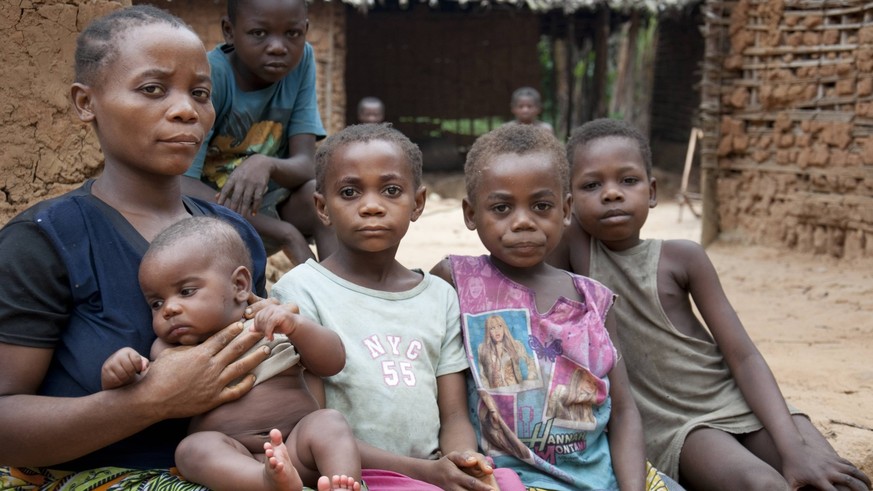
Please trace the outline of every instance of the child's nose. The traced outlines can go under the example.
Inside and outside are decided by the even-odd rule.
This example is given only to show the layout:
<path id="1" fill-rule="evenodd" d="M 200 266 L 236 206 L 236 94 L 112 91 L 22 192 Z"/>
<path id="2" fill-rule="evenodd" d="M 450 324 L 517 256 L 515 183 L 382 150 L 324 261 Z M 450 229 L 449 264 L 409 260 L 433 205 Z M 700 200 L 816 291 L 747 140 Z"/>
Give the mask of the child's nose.
<path id="1" fill-rule="evenodd" d="M 376 196 L 364 195 L 361 201 L 360 210 L 361 215 L 366 215 L 383 214 L 384 212 L 384 207 L 380 199 Z"/>
<path id="2" fill-rule="evenodd" d="M 274 55 L 283 55 L 288 52 L 288 48 L 283 38 L 277 37 L 271 37 L 268 42 L 267 47 L 268 53 Z"/>
<path id="3" fill-rule="evenodd" d="M 521 210 L 513 214 L 513 220 L 512 222 L 513 230 L 528 230 L 534 228 L 534 222 L 529 213 L 525 211 Z"/>
<path id="4" fill-rule="evenodd" d="M 623 194 L 617 186 L 605 186 L 603 190 L 603 201 L 619 201 L 623 200 Z"/>

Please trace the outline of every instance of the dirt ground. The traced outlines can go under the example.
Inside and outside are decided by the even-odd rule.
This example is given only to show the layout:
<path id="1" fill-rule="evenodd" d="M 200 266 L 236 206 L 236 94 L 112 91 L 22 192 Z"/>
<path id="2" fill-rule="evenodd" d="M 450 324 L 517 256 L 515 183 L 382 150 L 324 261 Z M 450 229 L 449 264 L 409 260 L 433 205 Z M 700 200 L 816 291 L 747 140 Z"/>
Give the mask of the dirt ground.
<path id="1" fill-rule="evenodd" d="M 707 250 L 720 275 L 723 286 L 744 324 L 773 371 L 787 400 L 807 413 L 840 454 L 852 461 L 869 475 L 873 476 L 873 313 L 873 259 L 848 261 L 742 244 L 717 242 Z M 428 270 L 446 254 L 480 254 L 485 252 L 476 235 L 464 227 L 458 200 L 431 195 L 423 215 L 411 228 L 398 253 L 399 261 L 408 267 Z M 677 203 L 663 202 L 650 213 L 643 237 L 700 239 L 700 222 L 685 208 L 680 222 Z"/>

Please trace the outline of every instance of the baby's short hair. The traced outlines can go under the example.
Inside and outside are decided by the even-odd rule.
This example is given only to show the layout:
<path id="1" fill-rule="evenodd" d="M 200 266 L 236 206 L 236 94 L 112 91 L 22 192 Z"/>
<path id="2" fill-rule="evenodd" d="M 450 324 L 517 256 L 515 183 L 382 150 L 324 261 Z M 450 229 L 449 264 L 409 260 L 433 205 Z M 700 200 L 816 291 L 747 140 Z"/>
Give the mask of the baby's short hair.
<path id="1" fill-rule="evenodd" d="M 464 169 L 467 197 L 472 203 L 479 183 L 482 168 L 489 162 L 499 155 L 510 153 L 521 155 L 542 151 L 548 154 L 561 182 L 563 193 L 569 193 L 569 165 L 561 144 L 550 130 L 530 125 L 503 125 L 477 138 L 467 155 Z"/>
<path id="2" fill-rule="evenodd" d="M 219 218 L 210 216 L 197 216 L 183 219 L 164 229 L 152 240 L 142 262 L 148 258 L 173 247 L 187 239 L 195 238 L 211 251 L 215 262 L 221 266 L 233 270 L 240 266 L 244 266 L 251 271 L 252 267 L 251 253 L 236 228 L 228 222 Z"/>
<path id="3" fill-rule="evenodd" d="M 614 137 L 627 138 L 634 141 L 638 148 L 649 178 L 652 174 L 652 156 L 648 140 L 636 128 L 626 121 L 607 118 L 602 118 L 590 121 L 573 130 L 566 146 L 567 158 L 572 167 L 574 154 L 577 148 L 586 146 L 593 141 L 602 138 Z"/>
<path id="4" fill-rule="evenodd" d="M 396 145 L 405 156 L 413 175 L 414 184 L 416 189 L 421 185 L 422 173 L 422 154 L 418 146 L 398 130 L 392 127 L 391 123 L 368 123 L 351 125 L 324 140 L 320 145 L 315 155 L 316 192 L 324 193 L 324 181 L 327 168 L 337 150 L 352 143 L 364 143 L 376 140 L 382 140 Z"/>
<path id="5" fill-rule="evenodd" d="M 164 24 L 177 28 L 187 29 L 193 31 L 184 21 L 164 10 L 150 5 L 137 5 L 117 10 L 94 20 L 78 35 L 75 55 L 75 81 L 88 85 L 94 85 L 97 81 L 97 76 L 101 69 L 115 60 L 118 54 L 118 39 L 132 28 L 149 25 Z"/>
<path id="6" fill-rule="evenodd" d="M 514 91 L 511 97 L 511 106 L 515 106 L 520 98 L 526 97 L 531 98 L 537 106 L 541 106 L 541 96 L 539 92 L 534 88 L 525 86 L 519 88 Z"/>

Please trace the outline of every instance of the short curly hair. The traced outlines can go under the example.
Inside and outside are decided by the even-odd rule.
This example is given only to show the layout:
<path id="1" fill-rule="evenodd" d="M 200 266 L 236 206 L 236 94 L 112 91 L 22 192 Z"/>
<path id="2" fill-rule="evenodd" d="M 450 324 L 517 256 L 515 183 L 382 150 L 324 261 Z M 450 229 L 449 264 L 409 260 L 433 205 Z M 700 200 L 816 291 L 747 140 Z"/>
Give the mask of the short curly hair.
<path id="1" fill-rule="evenodd" d="M 550 130 L 530 125 L 504 125 L 477 138 L 467 155 L 464 169 L 467 198 L 473 204 L 481 174 L 482 168 L 499 155 L 510 153 L 521 155 L 537 152 L 544 152 L 550 155 L 553 166 L 561 182 L 563 194 L 569 193 L 569 165 L 562 145 Z"/>
<path id="2" fill-rule="evenodd" d="M 131 28 L 150 25 L 165 24 L 175 28 L 187 29 L 194 33 L 192 28 L 178 17 L 162 9 L 149 5 L 136 5 L 131 7 L 120 9 L 93 20 L 78 36 L 75 54 L 75 81 L 87 85 L 95 85 L 98 81 L 98 76 L 101 70 L 114 61 L 118 54 L 118 42 Z"/>
<path id="3" fill-rule="evenodd" d="M 368 123 L 351 125 L 324 140 L 317 149 L 315 157 L 316 192 L 323 194 L 324 190 L 326 172 L 336 152 L 347 145 L 358 142 L 363 143 L 376 140 L 386 141 L 397 146 L 405 156 L 413 175 L 414 184 L 417 189 L 422 183 L 422 168 L 423 164 L 422 153 L 416 144 L 389 123 Z"/>
<path id="4" fill-rule="evenodd" d="M 566 146 L 567 158 L 572 167 L 574 154 L 577 148 L 586 146 L 593 141 L 601 138 L 618 137 L 633 140 L 638 148 L 646 169 L 647 177 L 652 177 L 652 156 L 648 140 L 643 136 L 641 132 L 629 123 L 625 121 L 607 118 L 602 118 L 590 121 L 573 130 Z"/>

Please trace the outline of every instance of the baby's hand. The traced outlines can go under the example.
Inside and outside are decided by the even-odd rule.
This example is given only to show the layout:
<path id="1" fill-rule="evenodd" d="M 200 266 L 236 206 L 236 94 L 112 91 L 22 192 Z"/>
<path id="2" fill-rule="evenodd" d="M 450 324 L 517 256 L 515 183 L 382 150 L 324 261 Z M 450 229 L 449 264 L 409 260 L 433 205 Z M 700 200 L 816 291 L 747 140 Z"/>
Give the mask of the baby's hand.
<path id="1" fill-rule="evenodd" d="M 297 306 L 292 304 L 281 304 L 275 299 L 264 299 L 250 306 L 251 315 L 247 309 L 246 317 L 253 317 L 254 321 L 251 328 L 252 331 L 263 333 L 267 339 L 272 340 L 275 333 L 281 333 L 291 337 L 295 331 L 298 325 L 299 310 Z"/>
<path id="2" fill-rule="evenodd" d="M 122 348 L 111 355 L 104 363 L 101 372 L 101 385 L 103 390 L 108 390 L 128 385 L 136 381 L 138 377 L 145 374 L 149 366 L 149 360 L 139 354 L 131 348 Z"/>

